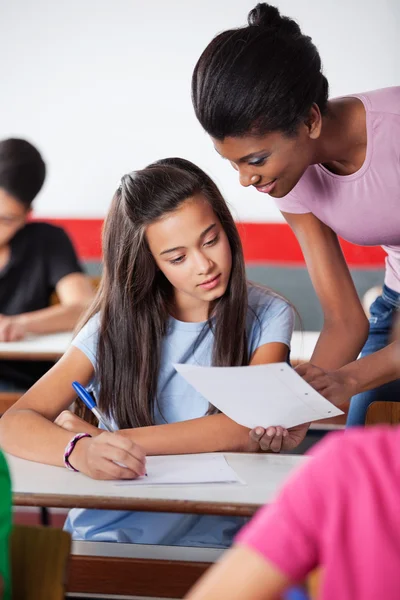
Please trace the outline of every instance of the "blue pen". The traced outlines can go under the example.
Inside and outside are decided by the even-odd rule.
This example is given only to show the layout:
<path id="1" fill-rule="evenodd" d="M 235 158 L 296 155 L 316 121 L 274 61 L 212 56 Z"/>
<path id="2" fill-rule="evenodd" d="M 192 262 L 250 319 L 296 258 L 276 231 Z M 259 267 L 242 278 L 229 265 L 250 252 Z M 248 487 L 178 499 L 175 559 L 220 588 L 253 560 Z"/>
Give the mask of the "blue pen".
<path id="1" fill-rule="evenodd" d="M 73 389 L 74 389 L 78 396 L 104 426 L 109 432 L 113 432 L 117 430 L 111 423 L 101 412 L 97 407 L 95 402 L 92 397 L 82 385 L 79 382 L 75 381 L 72 384 Z M 117 462 L 115 463 L 119 465 L 124 467 L 126 466 L 118 462 Z M 147 472 L 143 475 L 147 476 Z"/>
<path id="2" fill-rule="evenodd" d="M 82 385 L 79 382 L 75 381 L 71 384 L 78 396 L 104 426 L 109 432 L 113 432 L 116 430 L 111 423 L 101 412 L 97 407 L 95 402 L 92 397 Z"/>

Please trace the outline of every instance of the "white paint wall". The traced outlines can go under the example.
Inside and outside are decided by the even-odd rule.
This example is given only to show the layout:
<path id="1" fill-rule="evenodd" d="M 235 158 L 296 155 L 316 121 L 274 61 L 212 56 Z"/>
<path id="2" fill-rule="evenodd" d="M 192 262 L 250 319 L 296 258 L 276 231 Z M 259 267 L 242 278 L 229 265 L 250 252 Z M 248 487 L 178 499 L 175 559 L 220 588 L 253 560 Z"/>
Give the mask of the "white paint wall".
<path id="1" fill-rule="evenodd" d="M 162 157 L 179 155 L 193 160 L 213 176 L 233 206 L 235 216 L 245 220 L 279 220 L 280 216 L 271 200 L 252 191 L 241 189 L 230 166 L 217 157 L 209 140 L 194 117 L 190 97 L 190 80 L 193 67 L 202 50 L 218 31 L 245 23 L 247 12 L 256 4 L 255 0 L 57 0 L 0 0 L 0 139 L 9 136 L 26 137 L 40 148 L 48 164 L 48 180 L 36 203 L 36 214 L 44 216 L 97 217 L 104 215 L 121 174 Z M 400 84 L 399 47 L 396 35 L 400 26 L 400 0 L 291 0 L 275 0 L 282 12 L 296 18 L 306 33 L 312 36 L 321 53 L 333 96 Z"/>

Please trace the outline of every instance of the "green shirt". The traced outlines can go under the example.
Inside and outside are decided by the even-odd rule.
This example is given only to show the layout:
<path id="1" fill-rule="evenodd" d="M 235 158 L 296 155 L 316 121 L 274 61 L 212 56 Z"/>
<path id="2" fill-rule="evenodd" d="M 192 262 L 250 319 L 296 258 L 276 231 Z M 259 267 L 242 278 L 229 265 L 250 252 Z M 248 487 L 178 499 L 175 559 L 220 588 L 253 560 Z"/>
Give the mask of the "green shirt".
<path id="1" fill-rule="evenodd" d="M 2 600 L 11 600 L 11 577 L 9 559 L 9 539 L 12 526 L 12 502 L 11 481 L 8 466 L 3 454 L 0 450 L 0 575 L 3 581 L 3 591 Z"/>

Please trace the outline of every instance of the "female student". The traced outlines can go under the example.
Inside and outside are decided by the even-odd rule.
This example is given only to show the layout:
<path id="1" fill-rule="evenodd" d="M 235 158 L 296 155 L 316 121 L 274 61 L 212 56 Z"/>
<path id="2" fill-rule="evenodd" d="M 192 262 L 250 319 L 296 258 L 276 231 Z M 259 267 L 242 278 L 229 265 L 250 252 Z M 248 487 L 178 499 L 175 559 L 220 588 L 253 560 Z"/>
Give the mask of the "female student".
<path id="1" fill-rule="evenodd" d="M 90 283 L 83 273 L 70 240 L 63 230 L 47 223 L 27 222 L 32 208 L 32 203 L 44 183 L 46 167 L 38 150 L 24 139 L 7 139 L 0 142 L 0 342 L 22 339 L 28 333 L 40 334 L 73 329 L 81 315 L 94 297 Z M 52 363 L 29 361 L 0 361 L 0 390 L 22 390 L 28 388 L 51 367 Z M 60 301 L 57 306 L 49 306 L 51 294 L 56 291 Z"/>
<path id="2" fill-rule="evenodd" d="M 193 104 L 199 121 L 212 138 L 216 151 L 238 171 L 240 183 L 272 196 L 299 240 L 311 278 L 324 312 L 324 326 L 310 362 L 326 370 L 338 369 L 356 358 L 368 335 L 368 324 L 340 248 L 337 235 L 360 245 L 382 245 L 387 253 L 385 283 L 382 295 L 372 305 L 368 339 L 363 350 L 363 357 L 387 346 L 394 313 L 400 304 L 400 168 L 400 86 L 328 100 L 328 83 L 322 72 L 319 54 L 310 37 L 303 35 L 295 21 L 281 15 L 275 6 L 261 3 L 249 13 L 247 27 L 226 31 L 214 38 L 202 54 L 194 70 L 192 84 Z M 351 400 L 348 424 L 363 424 L 367 406 L 375 399 L 398 399 L 400 385 L 397 381 L 380 389 L 360 394 Z M 390 375 L 381 374 L 384 381 L 390 381 Z"/>
<path id="3" fill-rule="evenodd" d="M 104 271 L 100 290 L 84 326 L 65 355 L 0 421 L 0 444 L 6 451 L 24 458 L 60 466 L 65 465 L 95 478 L 106 479 L 134 478 L 145 471 L 145 455 L 193 453 L 216 451 L 255 451 L 259 446 L 249 437 L 249 430 L 215 411 L 173 368 L 175 363 L 228 366 L 286 361 L 293 327 L 293 310 L 286 301 L 266 289 L 246 282 L 243 255 L 239 235 L 228 208 L 218 189 L 208 176 L 193 164 L 182 159 L 166 159 L 123 177 L 106 220 L 103 239 Z M 82 510 L 70 512 L 67 526 L 77 539 L 150 543 L 226 546 L 242 520 L 226 518 Z M 100 409 L 111 418 L 119 429 L 117 433 L 103 432 L 65 411 L 74 400 L 73 379 L 92 387 Z M 307 425 L 288 430 L 277 429 L 278 444 L 291 449 L 304 437 Z"/>

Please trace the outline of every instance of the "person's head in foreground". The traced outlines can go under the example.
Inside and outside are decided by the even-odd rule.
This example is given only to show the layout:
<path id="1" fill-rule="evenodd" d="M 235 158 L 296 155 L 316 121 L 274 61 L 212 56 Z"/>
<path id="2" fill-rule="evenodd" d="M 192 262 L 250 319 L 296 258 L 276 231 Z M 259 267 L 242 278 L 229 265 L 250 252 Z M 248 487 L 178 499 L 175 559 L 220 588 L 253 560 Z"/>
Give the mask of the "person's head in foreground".
<path id="1" fill-rule="evenodd" d="M 45 164 L 38 150 L 26 140 L 12 138 L 0 141 L 0 248 L 8 244 L 14 236 L 25 224 L 31 209 L 33 201 L 41 189 L 45 179 L 46 169 Z"/>

